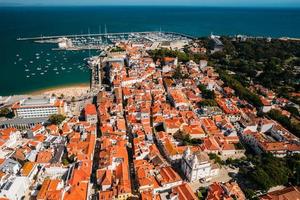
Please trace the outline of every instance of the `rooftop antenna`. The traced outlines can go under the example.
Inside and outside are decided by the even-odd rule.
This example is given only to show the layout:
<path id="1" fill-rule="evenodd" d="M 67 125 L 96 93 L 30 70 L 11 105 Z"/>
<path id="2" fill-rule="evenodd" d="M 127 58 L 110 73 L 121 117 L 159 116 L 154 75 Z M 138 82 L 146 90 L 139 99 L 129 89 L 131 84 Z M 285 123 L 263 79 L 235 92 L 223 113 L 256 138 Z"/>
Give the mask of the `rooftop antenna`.
<path id="1" fill-rule="evenodd" d="M 90 46 L 89 40 L 88 42 L 89 53 L 89 57 L 91 57 Z M 90 29 L 88 27 L 88 39 L 90 39 Z"/>
<path id="2" fill-rule="evenodd" d="M 105 38 L 107 44 L 107 28 L 105 23 L 105 35 L 106 37 Z"/>
<path id="3" fill-rule="evenodd" d="M 101 29 L 101 25 L 99 25 L 99 39 L 98 44 L 101 44 L 102 42 Z M 100 43 L 100 41 L 101 41 L 101 42 Z"/>

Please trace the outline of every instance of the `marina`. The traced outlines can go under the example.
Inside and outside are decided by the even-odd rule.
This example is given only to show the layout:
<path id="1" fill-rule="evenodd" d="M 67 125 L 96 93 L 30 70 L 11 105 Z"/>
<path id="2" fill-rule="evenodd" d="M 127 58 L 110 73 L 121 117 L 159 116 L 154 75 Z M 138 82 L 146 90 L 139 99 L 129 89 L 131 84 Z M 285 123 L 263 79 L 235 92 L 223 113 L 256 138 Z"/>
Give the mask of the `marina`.
<path id="1" fill-rule="evenodd" d="M 130 35 L 130 36 L 139 35 L 158 34 L 172 35 L 182 37 L 191 38 L 189 39 L 194 39 L 195 37 L 191 35 L 182 33 L 175 32 L 159 31 L 146 31 L 144 32 L 129 32 L 111 33 L 107 33 L 87 34 L 80 34 L 72 35 L 74 34 L 66 35 L 60 35 L 48 36 L 32 37 L 20 38 L 22 37 L 17 38 L 18 41 L 22 41 L 29 40 L 50 42 L 56 43 L 56 39 L 55 41 L 54 39 L 64 38 L 62 37 L 69 38 L 77 38 L 81 37 L 83 38 L 88 37 L 105 36 L 109 38 L 112 38 L 116 36 L 124 37 Z"/>
<path id="2" fill-rule="evenodd" d="M 57 44 L 57 48 L 53 48 L 53 50 L 73 50 L 71 51 L 80 50 L 92 50 L 90 49 L 99 50 L 105 50 L 110 47 L 116 43 L 128 40 L 132 41 L 136 43 L 154 43 L 161 42 L 180 41 L 184 41 L 194 39 L 195 37 L 190 35 L 179 33 L 173 32 L 153 31 L 153 32 L 150 31 L 146 32 L 133 32 L 113 33 L 93 34 L 69 35 L 47 36 L 36 37 L 26 38 L 18 38 L 17 41 L 33 41 L 37 43 L 43 44 L 48 43 L 53 44 Z M 36 58 L 39 58 L 39 55 L 36 55 Z"/>
<path id="3" fill-rule="evenodd" d="M 171 32 L 153 31 L 154 32 L 136 32 L 116 33 L 94 34 L 70 35 L 48 36 L 25 38 L 18 38 L 17 40 L 21 42 L 26 41 L 33 42 L 42 48 L 45 44 L 56 45 L 58 46 L 54 48 L 50 48 L 50 51 L 41 50 L 33 53 L 32 58 L 28 60 L 22 58 L 22 54 L 16 54 L 15 64 L 23 64 L 24 75 L 28 80 L 33 79 L 38 79 L 38 77 L 63 76 L 72 71 L 91 72 L 93 77 L 93 66 L 88 62 L 87 58 L 92 58 L 101 54 L 101 52 L 107 52 L 116 46 L 116 44 L 130 41 L 133 45 L 138 46 L 145 43 L 148 49 L 154 49 L 162 47 L 175 49 L 183 46 L 191 41 L 194 37 L 184 34 Z M 79 61 L 78 59 L 79 54 L 83 58 Z"/>

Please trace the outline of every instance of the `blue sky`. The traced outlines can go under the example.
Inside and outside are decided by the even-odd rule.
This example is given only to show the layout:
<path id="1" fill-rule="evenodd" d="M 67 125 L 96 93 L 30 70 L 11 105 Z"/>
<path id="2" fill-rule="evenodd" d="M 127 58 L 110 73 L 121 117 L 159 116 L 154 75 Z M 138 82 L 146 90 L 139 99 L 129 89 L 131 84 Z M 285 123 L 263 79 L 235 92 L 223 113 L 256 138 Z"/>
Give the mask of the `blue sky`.
<path id="1" fill-rule="evenodd" d="M 18 6 L 29 5 L 27 6 L 36 5 L 46 6 L 50 5 L 54 6 L 55 5 L 171 5 L 178 6 L 176 5 L 193 6 L 222 6 L 220 7 L 226 6 L 233 7 L 231 6 L 254 7 L 300 7 L 300 0 L 0 0 L 0 6 L 8 6 L 6 5 Z"/>

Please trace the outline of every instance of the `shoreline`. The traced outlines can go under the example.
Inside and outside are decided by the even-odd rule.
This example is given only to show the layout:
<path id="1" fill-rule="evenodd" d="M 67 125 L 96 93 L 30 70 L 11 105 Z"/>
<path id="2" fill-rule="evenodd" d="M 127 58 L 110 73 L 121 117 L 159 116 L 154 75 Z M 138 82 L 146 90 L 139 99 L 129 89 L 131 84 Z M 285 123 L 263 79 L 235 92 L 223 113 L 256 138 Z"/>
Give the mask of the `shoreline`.
<path id="1" fill-rule="evenodd" d="M 73 97 L 77 98 L 85 95 L 90 91 L 90 84 L 86 83 L 79 83 L 77 84 L 72 84 L 60 85 L 52 87 L 45 88 L 27 92 L 20 95 L 12 95 L 15 96 L 29 96 L 27 97 L 34 96 L 47 96 L 55 94 L 55 96 L 60 97 L 62 94 L 65 98 L 69 99 Z"/>
<path id="2" fill-rule="evenodd" d="M 70 84 L 55 86 L 47 88 L 41 89 L 36 90 L 28 92 L 20 95 L 39 95 L 48 94 L 52 92 L 55 93 L 59 92 L 61 90 L 81 89 L 88 89 L 90 88 L 90 84 L 88 83 L 80 83 L 78 84 Z"/>
<path id="3" fill-rule="evenodd" d="M 77 84 L 68 84 L 55 86 L 41 89 L 39 89 L 32 91 L 25 92 L 20 94 L 16 94 L 5 96 L 0 96 L 0 100 L 4 102 L 4 107 L 6 106 L 10 106 L 14 103 L 23 99 L 29 98 L 31 97 L 46 96 L 50 96 L 54 93 L 56 97 L 60 97 L 62 93 L 64 97 L 64 99 L 69 100 L 71 100 L 73 96 L 75 98 L 87 96 L 90 91 L 90 85 L 87 83 L 79 83 Z"/>

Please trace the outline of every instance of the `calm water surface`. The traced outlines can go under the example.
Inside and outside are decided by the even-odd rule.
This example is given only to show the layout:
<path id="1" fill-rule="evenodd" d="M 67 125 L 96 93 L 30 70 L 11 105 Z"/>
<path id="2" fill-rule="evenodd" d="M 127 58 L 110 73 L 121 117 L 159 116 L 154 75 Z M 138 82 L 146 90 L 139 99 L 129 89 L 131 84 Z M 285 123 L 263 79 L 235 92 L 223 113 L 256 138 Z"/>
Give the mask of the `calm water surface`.
<path id="1" fill-rule="evenodd" d="M 83 59 L 88 56 L 88 51 L 75 51 L 71 52 L 59 51 L 53 51 L 54 45 L 37 44 L 26 41 L 15 41 L 19 37 L 25 37 L 45 35 L 74 34 L 87 33 L 88 29 L 93 33 L 98 33 L 101 26 L 103 31 L 106 23 L 109 32 L 146 31 L 155 31 L 159 30 L 180 32 L 190 34 L 197 36 L 208 36 L 211 32 L 221 35 L 226 35 L 245 34 L 250 35 L 279 37 L 283 36 L 296 37 L 300 37 L 300 10 L 294 9 L 271 9 L 219 8 L 165 7 L 50 7 L 22 7 L 14 8 L 2 7 L 0 10 L 0 67 L 1 71 L 0 80 L 0 95 L 18 94 L 31 91 L 68 84 L 85 83 L 89 82 L 89 72 L 85 66 Z M 92 51 L 92 55 L 98 53 Z"/>

